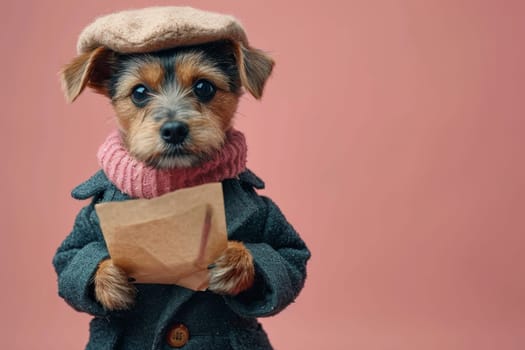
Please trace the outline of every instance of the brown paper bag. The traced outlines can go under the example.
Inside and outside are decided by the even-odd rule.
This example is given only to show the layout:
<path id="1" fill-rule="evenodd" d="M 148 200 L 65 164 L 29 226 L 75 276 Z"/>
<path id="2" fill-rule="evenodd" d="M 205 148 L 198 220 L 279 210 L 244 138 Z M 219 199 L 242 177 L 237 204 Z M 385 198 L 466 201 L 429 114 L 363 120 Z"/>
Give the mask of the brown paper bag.
<path id="1" fill-rule="evenodd" d="M 114 263 L 125 270 L 129 277 L 134 278 L 137 283 L 175 284 L 195 290 L 205 290 L 208 285 L 208 266 L 216 260 L 227 246 L 227 233 L 222 188 L 221 183 L 213 183 L 180 190 L 152 199 L 141 199 L 118 202 L 108 202 L 97 204 L 95 208 L 99 218 L 102 231 L 111 257 Z"/>

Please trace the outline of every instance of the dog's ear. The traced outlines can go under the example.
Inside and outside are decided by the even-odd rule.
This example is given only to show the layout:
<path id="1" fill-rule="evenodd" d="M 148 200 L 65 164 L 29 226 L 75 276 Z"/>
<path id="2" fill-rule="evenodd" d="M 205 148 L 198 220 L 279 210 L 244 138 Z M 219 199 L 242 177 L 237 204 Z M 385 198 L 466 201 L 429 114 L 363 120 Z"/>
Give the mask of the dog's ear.
<path id="1" fill-rule="evenodd" d="M 239 68 L 239 72 L 242 85 L 257 99 L 261 99 L 265 84 L 272 71 L 274 64 L 274 60 L 263 51 L 252 47 L 245 48 L 242 44 L 238 44 L 236 48 L 236 55 Z"/>
<path id="2" fill-rule="evenodd" d="M 92 88 L 97 92 L 109 96 L 108 86 L 112 72 L 112 68 L 115 57 L 115 52 L 103 47 L 99 47 L 89 52 L 81 54 L 72 60 L 72 62 L 64 66 L 60 72 L 60 77 L 63 91 L 68 102 L 73 102 L 84 89 L 87 85 Z"/>

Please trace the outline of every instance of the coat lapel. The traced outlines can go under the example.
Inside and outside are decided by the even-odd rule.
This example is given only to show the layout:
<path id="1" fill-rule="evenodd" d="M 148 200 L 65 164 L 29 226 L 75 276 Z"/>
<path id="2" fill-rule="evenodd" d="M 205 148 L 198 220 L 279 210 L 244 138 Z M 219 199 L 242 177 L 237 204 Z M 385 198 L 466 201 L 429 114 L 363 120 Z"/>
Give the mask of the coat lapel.
<path id="1" fill-rule="evenodd" d="M 240 181 L 231 179 L 223 181 L 223 188 L 225 209 L 228 237 L 230 239 L 238 236 L 238 232 L 252 215 L 257 211 L 259 207 L 255 201 L 253 196 L 250 196 L 246 189 L 243 188 Z"/>

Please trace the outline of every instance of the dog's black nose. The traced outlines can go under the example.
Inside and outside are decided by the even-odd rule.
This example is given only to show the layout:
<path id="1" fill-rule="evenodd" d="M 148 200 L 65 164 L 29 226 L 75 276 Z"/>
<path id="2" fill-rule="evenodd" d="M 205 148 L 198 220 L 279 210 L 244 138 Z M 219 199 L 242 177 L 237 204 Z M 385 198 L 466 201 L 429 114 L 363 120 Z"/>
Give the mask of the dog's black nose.
<path id="1" fill-rule="evenodd" d="M 160 129 L 160 133 L 163 140 L 168 143 L 174 145 L 181 144 L 187 136 L 189 131 L 187 124 L 182 122 L 174 121 L 170 121 L 163 124 Z"/>

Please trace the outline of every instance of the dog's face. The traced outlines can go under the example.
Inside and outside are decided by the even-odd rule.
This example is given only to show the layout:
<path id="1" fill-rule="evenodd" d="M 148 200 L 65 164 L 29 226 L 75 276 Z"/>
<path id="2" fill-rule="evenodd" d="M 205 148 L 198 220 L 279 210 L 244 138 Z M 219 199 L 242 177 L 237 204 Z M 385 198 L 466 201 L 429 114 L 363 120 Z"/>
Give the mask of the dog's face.
<path id="1" fill-rule="evenodd" d="M 257 98 L 261 97 L 264 85 L 273 67 L 273 61 L 259 50 L 245 48 L 228 40 L 195 46 L 183 47 L 159 52 L 143 54 L 119 54 L 104 48 L 98 48 L 89 53 L 79 56 L 61 71 L 66 98 L 72 102 L 87 85 L 110 98 L 116 114 L 126 147 L 135 158 L 157 168 L 191 167 L 197 165 L 213 156 L 223 146 L 226 131 L 231 127 L 243 86 Z"/>
<path id="2" fill-rule="evenodd" d="M 180 49 L 151 54 L 121 56 L 117 59 L 115 73 L 111 78 L 109 92 L 121 129 L 125 131 L 125 141 L 130 152 L 138 159 L 156 167 L 167 168 L 192 166 L 206 159 L 222 146 L 226 130 L 230 128 L 232 119 L 237 107 L 240 91 L 240 81 L 234 53 L 225 45 L 209 45 L 197 47 Z"/>

